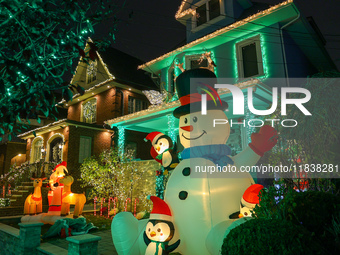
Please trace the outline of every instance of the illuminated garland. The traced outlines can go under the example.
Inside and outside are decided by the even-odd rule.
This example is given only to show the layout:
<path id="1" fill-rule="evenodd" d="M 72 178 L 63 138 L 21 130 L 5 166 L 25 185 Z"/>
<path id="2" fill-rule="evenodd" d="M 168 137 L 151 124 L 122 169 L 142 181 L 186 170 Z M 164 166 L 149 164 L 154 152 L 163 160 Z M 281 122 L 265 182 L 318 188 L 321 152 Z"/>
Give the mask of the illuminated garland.
<path id="1" fill-rule="evenodd" d="M 178 128 L 176 128 L 175 124 L 175 120 L 176 118 L 172 115 L 174 114 L 169 114 L 168 116 L 167 114 L 168 122 L 168 135 L 171 139 L 173 142 L 174 143 L 175 143 L 177 139 L 176 140 L 177 136 Z"/>
<path id="2" fill-rule="evenodd" d="M 121 159 L 124 155 L 125 149 L 125 127 L 121 126 L 118 126 L 118 152 Z"/>
<path id="3" fill-rule="evenodd" d="M 58 124 L 67 120 L 68 119 L 63 119 L 59 120 L 55 122 L 49 124 L 45 126 L 34 129 L 24 133 L 18 135 L 18 137 L 21 137 L 31 133 L 34 131 L 35 132 L 41 130 L 45 128 L 50 127 L 54 125 Z"/>
<path id="4" fill-rule="evenodd" d="M 156 196 L 162 199 L 164 199 L 164 192 L 165 188 L 164 181 L 165 177 L 163 173 L 164 173 L 164 168 L 165 167 L 161 166 L 160 174 L 158 175 L 156 175 L 156 188 L 155 186 L 156 192 Z"/>

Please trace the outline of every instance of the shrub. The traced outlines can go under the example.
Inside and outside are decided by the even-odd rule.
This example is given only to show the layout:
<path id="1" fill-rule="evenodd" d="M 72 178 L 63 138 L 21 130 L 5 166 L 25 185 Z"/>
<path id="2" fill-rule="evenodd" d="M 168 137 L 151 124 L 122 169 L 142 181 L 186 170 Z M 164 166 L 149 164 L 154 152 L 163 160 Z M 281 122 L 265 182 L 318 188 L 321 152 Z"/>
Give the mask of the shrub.
<path id="1" fill-rule="evenodd" d="M 296 254 L 326 254 L 325 249 L 317 242 L 312 238 L 312 234 L 304 228 L 286 220 L 270 219 L 255 219 L 246 222 L 243 224 L 231 230 L 223 242 L 221 255 L 257 254 L 273 254 L 278 255 L 283 254 L 287 255 Z"/>

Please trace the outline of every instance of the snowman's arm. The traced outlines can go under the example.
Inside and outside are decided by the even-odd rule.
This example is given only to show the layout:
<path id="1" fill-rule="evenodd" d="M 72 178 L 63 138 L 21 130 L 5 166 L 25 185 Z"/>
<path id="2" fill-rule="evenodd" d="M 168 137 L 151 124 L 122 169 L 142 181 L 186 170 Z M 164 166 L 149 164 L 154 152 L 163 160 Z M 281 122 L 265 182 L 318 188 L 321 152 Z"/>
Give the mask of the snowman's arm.
<path id="1" fill-rule="evenodd" d="M 257 154 L 248 146 L 247 148 L 235 156 L 230 158 L 234 161 L 234 165 L 238 168 L 239 168 L 242 166 L 252 166 L 256 164 L 259 160 L 261 157 Z"/>
<path id="2" fill-rule="evenodd" d="M 144 241 L 147 247 L 149 245 L 151 241 L 150 240 L 147 236 L 145 232 L 144 230 L 143 237 Z"/>
<path id="3" fill-rule="evenodd" d="M 173 251 L 178 247 L 180 243 L 180 238 L 178 241 L 171 245 L 167 246 L 165 250 L 166 250 L 167 253 L 169 253 Z"/>

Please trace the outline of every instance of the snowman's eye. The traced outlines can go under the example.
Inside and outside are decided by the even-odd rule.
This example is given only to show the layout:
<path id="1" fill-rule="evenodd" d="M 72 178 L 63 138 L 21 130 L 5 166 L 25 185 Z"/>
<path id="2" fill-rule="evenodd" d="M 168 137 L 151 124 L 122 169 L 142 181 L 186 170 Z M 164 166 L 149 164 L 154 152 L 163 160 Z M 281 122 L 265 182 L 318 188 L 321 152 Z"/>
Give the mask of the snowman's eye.
<path id="1" fill-rule="evenodd" d="M 159 228 L 158 227 L 157 232 L 161 232 L 161 229 Z"/>
<path id="2" fill-rule="evenodd" d="M 187 125 L 188 120 L 186 117 L 184 120 L 185 125 L 186 123 Z"/>
<path id="3" fill-rule="evenodd" d="M 197 116 L 193 117 L 193 122 L 197 122 L 197 117 L 195 117 Z"/>

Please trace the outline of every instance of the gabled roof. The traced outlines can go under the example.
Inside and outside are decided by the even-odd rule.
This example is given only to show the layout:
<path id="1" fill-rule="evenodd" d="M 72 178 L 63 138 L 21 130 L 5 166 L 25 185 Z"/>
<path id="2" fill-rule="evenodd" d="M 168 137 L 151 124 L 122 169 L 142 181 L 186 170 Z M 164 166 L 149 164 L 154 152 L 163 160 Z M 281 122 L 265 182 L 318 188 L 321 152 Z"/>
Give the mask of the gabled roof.
<path id="1" fill-rule="evenodd" d="M 175 18 L 181 22 L 185 24 L 185 23 L 183 20 L 190 16 L 191 15 L 196 15 L 196 3 L 200 1 L 188 0 L 183 0 L 178 10 L 175 15 Z M 250 7 L 252 5 L 251 1 L 247 0 L 234 0 L 237 1 L 242 7 L 246 8 L 245 9 Z M 178 19 L 183 19 L 182 21 L 180 20 Z"/>
<path id="2" fill-rule="evenodd" d="M 157 89 L 157 87 L 152 80 L 150 76 L 146 74 L 146 72 L 142 70 L 138 70 L 139 64 L 140 66 L 144 62 L 132 56 L 125 53 L 114 48 L 108 48 L 104 51 L 100 52 L 100 54 L 110 73 L 115 77 L 114 81 L 124 84 L 130 85 L 135 88 L 140 90 L 151 89 Z"/>

